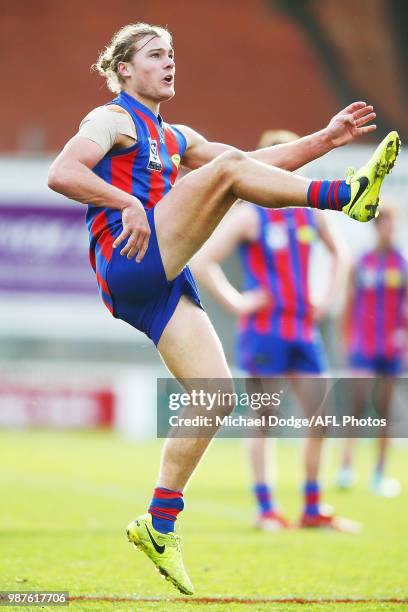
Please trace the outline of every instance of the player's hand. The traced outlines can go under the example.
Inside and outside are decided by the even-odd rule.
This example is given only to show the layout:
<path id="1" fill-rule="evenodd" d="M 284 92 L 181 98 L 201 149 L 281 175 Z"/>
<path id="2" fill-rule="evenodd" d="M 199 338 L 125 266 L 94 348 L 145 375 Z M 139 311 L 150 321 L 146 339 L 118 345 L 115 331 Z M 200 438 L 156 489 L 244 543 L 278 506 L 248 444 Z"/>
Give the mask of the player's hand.
<path id="1" fill-rule="evenodd" d="M 321 323 L 327 316 L 329 309 L 323 304 L 314 304 L 312 307 L 312 317 L 314 322 L 317 323 Z"/>
<path id="2" fill-rule="evenodd" d="M 330 305 L 324 302 L 316 304 L 312 304 L 312 309 L 311 311 L 313 320 L 315 323 L 319 323 L 323 321 L 328 315 L 330 307 Z"/>
<path id="3" fill-rule="evenodd" d="M 239 316 L 243 316 L 248 315 L 263 309 L 269 304 L 271 300 L 270 296 L 266 290 L 262 288 L 258 288 L 241 293 L 239 302 L 236 306 L 235 310 L 235 314 Z"/>
<path id="4" fill-rule="evenodd" d="M 376 115 L 371 105 L 367 105 L 365 102 L 359 101 L 351 104 L 342 110 L 333 117 L 325 130 L 328 138 L 335 147 L 341 146 L 346 144 L 357 138 L 374 131 L 377 128 L 375 124 L 366 125 L 375 119 Z"/>
<path id="5" fill-rule="evenodd" d="M 122 210 L 122 218 L 123 230 L 113 243 L 113 247 L 116 248 L 124 241 L 128 238 L 127 242 L 120 252 L 121 255 L 126 255 L 128 259 L 135 258 L 137 263 L 141 262 L 147 250 L 151 231 L 148 222 L 145 210 L 139 201 L 135 197 L 132 202 Z"/>

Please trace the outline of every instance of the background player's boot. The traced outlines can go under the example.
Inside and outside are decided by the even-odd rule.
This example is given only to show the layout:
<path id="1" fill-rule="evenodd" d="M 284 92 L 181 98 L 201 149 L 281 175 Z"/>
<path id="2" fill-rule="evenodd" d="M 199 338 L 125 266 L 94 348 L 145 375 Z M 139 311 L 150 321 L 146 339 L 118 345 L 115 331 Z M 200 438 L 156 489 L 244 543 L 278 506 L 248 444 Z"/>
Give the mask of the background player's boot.
<path id="1" fill-rule="evenodd" d="M 356 484 L 357 480 L 357 475 L 355 471 L 352 467 L 342 467 L 339 471 L 336 477 L 336 483 L 338 488 L 345 490 L 352 488 Z"/>
<path id="2" fill-rule="evenodd" d="M 184 594 L 190 595 L 194 593 L 194 588 L 184 567 L 181 550 L 181 537 L 172 532 L 164 534 L 155 530 L 152 524 L 152 515 L 148 513 L 139 517 L 129 524 L 127 528 L 127 533 L 129 541 L 146 554 L 152 561 L 160 573 L 168 580 L 180 591 Z"/>
<path id="3" fill-rule="evenodd" d="M 328 529 L 343 532 L 343 533 L 358 534 L 361 530 L 361 524 L 355 521 L 343 517 L 339 517 L 334 515 L 331 507 L 327 505 L 322 505 L 317 514 L 308 514 L 304 513 L 301 518 L 299 525 L 302 528 L 309 528 Z"/>
<path id="4" fill-rule="evenodd" d="M 346 178 L 346 182 L 351 186 L 351 202 L 342 208 L 343 212 L 352 218 L 362 222 L 369 221 L 378 215 L 379 198 L 381 185 L 386 175 L 390 172 L 394 165 L 400 149 L 401 143 L 397 132 L 393 131 L 386 136 L 377 148 L 370 160 L 361 168 L 357 172 L 351 171 Z"/>
<path id="5" fill-rule="evenodd" d="M 401 490 L 401 486 L 400 482 L 396 479 L 392 477 L 388 477 L 376 472 L 373 477 L 371 481 L 371 490 L 375 493 L 383 497 L 390 498 L 396 497 L 400 494 Z"/>
<path id="6" fill-rule="evenodd" d="M 283 516 L 276 512 L 270 512 L 262 513 L 257 516 L 255 524 L 255 528 L 265 531 L 271 532 L 275 532 L 280 530 L 289 528 L 290 526 L 287 520 Z"/>

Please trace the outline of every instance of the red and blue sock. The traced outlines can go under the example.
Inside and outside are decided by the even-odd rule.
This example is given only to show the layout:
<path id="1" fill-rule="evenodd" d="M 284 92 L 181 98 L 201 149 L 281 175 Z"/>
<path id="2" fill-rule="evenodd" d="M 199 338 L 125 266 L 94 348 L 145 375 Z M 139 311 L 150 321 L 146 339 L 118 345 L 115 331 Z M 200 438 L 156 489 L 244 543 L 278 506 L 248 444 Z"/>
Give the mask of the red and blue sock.
<path id="1" fill-rule="evenodd" d="M 341 211 L 343 207 L 349 203 L 351 198 L 351 190 L 350 185 L 343 180 L 336 180 L 332 181 L 326 180 L 312 180 L 308 188 L 307 199 L 309 207 L 317 209 L 325 210 L 327 209 Z"/>
<path id="2" fill-rule="evenodd" d="M 152 516 L 152 524 L 155 529 L 160 532 L 163 533 L 173 532 L 178 514 L 183 510 L 184 506 L 183 495 L 182 491 L 176 491 L 161 487 L 158 487 L 154 489 L 152 500 L 150 505 L 148 511 Z"/>
<path id="3" fill-rule="evenodd" d="M 273 493 L 271 488 L 264 482 L 254 484 L 253 491 L 256 498 L 259 511 L 262 516 L 268 516 L 274 512 L 274 506 Z"/>
<path id="4" fill-rule="evenodd" d="M 315 516 L 319 513 L 320 491 L 319 484 L 315 481 L 306 481 L 304 488 L 305 503 L 304 514 L 311 516 Z"/>

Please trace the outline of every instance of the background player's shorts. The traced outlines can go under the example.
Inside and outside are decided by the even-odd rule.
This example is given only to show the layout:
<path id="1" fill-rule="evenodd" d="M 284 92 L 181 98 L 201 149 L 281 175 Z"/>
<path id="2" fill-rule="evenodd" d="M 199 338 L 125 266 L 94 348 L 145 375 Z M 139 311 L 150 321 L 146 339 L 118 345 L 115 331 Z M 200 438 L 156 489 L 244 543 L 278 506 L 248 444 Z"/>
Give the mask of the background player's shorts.
<path id="1" fill-rule="evenodd" d="M 239 334 L 237 345 L 237 363 L 241 369 L 255 376 L 275 376 L 290 372 L 309 374 L 322 374 L 328 369 L 327 361 L 320 335 L 316 329 L 315 340 L 309 343 L 303 340 L 286 340 L 280 336 L 268 334 L 264 335 L 248 331 Z"/>
<path id="2" fill-rule="evenodd" d="M 122 247 L 113 250 L 112 256 L 107 268 L 105 279 L 111 295 L 113 306 L 113 316 L 125 321 L 137 329 L 143 332 L 157 345 L 164 329 L 172 316 L 182 295 L 187 295 L 202 309 L 197 287 L 191 272 L 187 265 L 174 280 L 169 282 L 166 277 L 157 240 L 154 221 L 154 208 L 146 212 L 151 232 L 148 249 L 141 263 L 137 263 L 133 260 L 119 254 Z"/>
<path id="3" fill-rule="evenodd" d="M 378 355 L 371 357 L 367 357 L 359 353 L 353 353 L 349 356 L 348 363 L 350 368 L 367 371 L 367 373 L 381 375 L 399 376 L 403 370 L 403 361 L 402 356 L 388 357 L 382 355 Z"/>

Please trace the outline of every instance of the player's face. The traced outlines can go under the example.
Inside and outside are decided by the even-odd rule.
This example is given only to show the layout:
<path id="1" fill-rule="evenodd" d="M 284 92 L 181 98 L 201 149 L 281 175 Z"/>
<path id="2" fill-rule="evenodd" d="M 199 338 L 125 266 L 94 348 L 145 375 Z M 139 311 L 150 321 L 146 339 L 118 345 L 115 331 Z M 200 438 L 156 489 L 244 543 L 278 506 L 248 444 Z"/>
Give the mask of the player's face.
<path id="1" fill-rule="evenodd" d="M 381 211 L 379 217 L 375 220 L 375 225 L 378 237 L 381 242 L 385 244 L 389 244 L 392 240 L 393 236 L 393 218 L 391 214 L 385 212 L 381 215 Z"/>
<path id="2" fill-rule="evenodd" d="M 131 61 L 125 64 L 128 71 L 127 87 L 142 97 L 157 102 L 161 102 L 171 99 L 175 93 L 174 85 L 175 77 L 175 71 L 174 52 L 170 43 L 166 39 L 156 36 L 148 35 L 136 43 L 136 51 Z"/>

